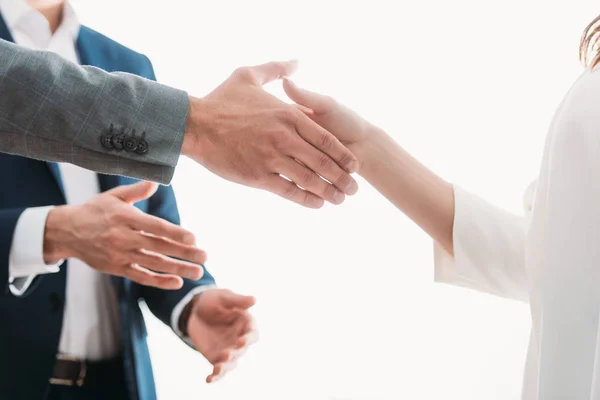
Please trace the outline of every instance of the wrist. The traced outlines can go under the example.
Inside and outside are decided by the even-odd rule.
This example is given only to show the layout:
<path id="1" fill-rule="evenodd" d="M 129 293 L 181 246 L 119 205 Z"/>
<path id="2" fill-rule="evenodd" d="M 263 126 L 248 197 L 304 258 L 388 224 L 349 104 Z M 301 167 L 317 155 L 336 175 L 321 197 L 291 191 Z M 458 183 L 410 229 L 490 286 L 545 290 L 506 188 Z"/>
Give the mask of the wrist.
<path id="1" fill-rule="evenodd" d="M 47 264 L 52 264 L 57 262 L 62 259 L 68 258 L 73 256 L 72 252 L 69 245 L 69 223 L 71 206 L 58 206 L 49 211 L 46 221 L 44 232 L 44 244 L 43 246 L 44 260 Z"/>
<path id="2" fill-rule="evenodd" d="M 190 96 L 189 101 L 189 106 L 187 124 L 184 137 L 181 154 L 191 158 L 198 162 L 199 162 L 202 157 L 202 151 L 205 146 L 201 145 L 202 138 L 210 129 L 210 118 L 207 118 L 208 108 L 204 99 Z"/>
<path id="3" fill-rule="evenodd" d="M 187 303 L 179 316 L 178 327 L 180 331 L 184 337 L 189 337 L 189 324 L 190 318 L 197 302 L 199 295 L 200 294 L 193 296 L 191 300 Z"/>
<path id="4" fill-rule="evenodd" d="M 357 150 L 355 150 L 355 154 L 359 161 L 360 167 L 358 173 L 362 176 L 368 175 L 381 164 L 382 157 L 385 157 L 391 148 L 397 146 L 391 138 L 382 130 L 374 126 L 371 126 L 368 131 L 366 138 Z"/>

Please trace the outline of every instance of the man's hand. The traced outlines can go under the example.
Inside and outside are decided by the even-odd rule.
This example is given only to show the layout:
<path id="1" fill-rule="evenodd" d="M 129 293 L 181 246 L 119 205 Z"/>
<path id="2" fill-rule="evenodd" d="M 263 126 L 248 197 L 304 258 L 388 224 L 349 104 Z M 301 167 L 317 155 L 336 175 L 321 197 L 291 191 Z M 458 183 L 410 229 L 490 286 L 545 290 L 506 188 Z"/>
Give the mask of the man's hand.
<path id="1" fill-rule="evenodd" d="M 315 122 L 336 136 L 339 141 L 350 149 L 357 158 L 359 162 L 359 170 L 365 158 L 366 147 L 370 141 L 371 134 L 376 128 L 354 112 L 346 107 L 336 102 L 333 98 L 319 94 L 300 88 L 288 79 L 284 79 L 283 86 L 286 93 L 291 99 L 299 105 L 301 110 Z"/>
<path id="2" fill-rule="evenodd" d="M 236 360 L 256 338 L 252 318 L 248 309 L 256 303 L 253 297 L 239 295 L 224 289 L 210 289 L 195 297 L 191 314 L 187 324 L 187 333 L 197 350 L 202 353 L 213 366 L 213 371 L 205 380 L 209 383 L 213 382 L 235 366 Z"/>
<path id="3" fill-rule="evenodd" d="M 157 184 L 142 182 L 132 185 L 120 186 L 98 195 L 83 205 L 69 205 L 56 207 L 50 211 L 46 222 L 44 242 L 44 259 L 49 263 L 71 257 L 80 259 L 96 270 L 113 275 L 122 276 L 147 286 L 153 286 L 164 289 L 179 289 L 183 284 L 182 278 L 199 279 L 203 274 L 203 267 L 192 263 L 203 264 L 206 260 L 206 254 L 195 246 L 195 238 L 192 233 L 176 225 L 164 220 L 144 213 L 132 205 L 153 195 L 157 189 Z M 177 260 L 167 256 L 180 258 L 191 262 Z"/>
<path id="4" fill-rule="evenodd" d="M 307 207 L 318 208 L 323 205 L 323 199 L 337 205 L 344 200 L 346 194 L 354 194 L 358 188 L 357 183 L 349 174 L 357 170 L 358 164 L 354 155 L 326 130 L 314 122 L 294 106 L 283 102 L 263 90 L 262 85 L 290 74 L 296 69 L 296 62 L 275 62 L 253 67 L 244 67 L 237 70 L 222 84 L 211 93 L 202 99 L 191 98 L 187 129 L 183 145 L 182 152 L 214 173 L 233 182 L 267 190 Z"/>

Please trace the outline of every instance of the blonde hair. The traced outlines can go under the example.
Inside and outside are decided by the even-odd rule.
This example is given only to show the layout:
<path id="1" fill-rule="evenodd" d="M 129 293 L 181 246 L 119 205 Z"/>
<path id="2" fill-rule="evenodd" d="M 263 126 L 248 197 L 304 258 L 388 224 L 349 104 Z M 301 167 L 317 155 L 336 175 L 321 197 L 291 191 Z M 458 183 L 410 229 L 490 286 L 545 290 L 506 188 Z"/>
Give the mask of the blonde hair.
<path id="1" fill-rule="evenodd" d="M 584 66 L 588 67 L 591 69 L 595 68 L 600 62 L 600 53 L 599 49 L 600 39 L 600 14 L 586 27 L 582 35 L 579 50 L 579 57 Z"/>

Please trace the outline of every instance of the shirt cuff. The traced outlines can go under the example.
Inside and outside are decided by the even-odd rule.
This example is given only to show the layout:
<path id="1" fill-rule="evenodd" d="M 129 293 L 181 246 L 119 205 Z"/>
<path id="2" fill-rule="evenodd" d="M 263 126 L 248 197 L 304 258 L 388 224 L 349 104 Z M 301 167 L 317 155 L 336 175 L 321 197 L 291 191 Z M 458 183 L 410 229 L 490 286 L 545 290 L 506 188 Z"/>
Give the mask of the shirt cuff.
<path id="1" fill-rule="evenodd" d="M 194 347 L 192 343 L 187 336 L 184 335 L 179 328 L 179 319 L 182 312 L 186 305 L 191 301 L 193 297 L 208 290 L 215 289 L 218 287 L 215 285 L 206 285 L 202 286 L 196 287 L 188 292 L 177 304 L 173 309 L 171 316 L 171 326 L 174 332 L 185 342 L 190 346 Z"/>
<path id="2" fill-rule="evenodd" d="M 449 253 L 438 243 L 434 241 L 434 278 L 435 282 L 443 283 L 481 290 L 473 277 L 478 274 L 478 263 L 470 256 L 480 253 L 480 248 L 484 247 L 475 234 L 477 230 L 475 224 L 487 219 L 485 214 L 489 214 L 489 205 L 482 203 L 482 200 L 454 185 L 455 213 L 453 227 L 453 255 Z M 477 260 L 488 257 L 484 255 L 483 257 L 475 257 Z"/>
<path id="3" fill-rule="evenodd" d="M 9 280 L 11 292 L 15 295 L 22 295 L 26 290 L 37 275 L 57 272 L 64 259 L 52 264 L 46 264 L 43 257 L 44 237 L 46 220 L 49 212 L 54 206 L 44 207 L 28 208 L 22 213 L 15 228 L 9 256 Z"/>

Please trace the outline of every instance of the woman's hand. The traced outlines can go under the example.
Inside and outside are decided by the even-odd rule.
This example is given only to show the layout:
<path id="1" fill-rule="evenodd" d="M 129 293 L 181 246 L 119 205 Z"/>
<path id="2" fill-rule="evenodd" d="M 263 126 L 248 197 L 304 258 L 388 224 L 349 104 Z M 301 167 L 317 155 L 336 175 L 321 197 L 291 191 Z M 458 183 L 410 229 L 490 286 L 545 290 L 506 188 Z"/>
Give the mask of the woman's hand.
<path id="1" fill-rule="evenodd" d="M 98 195 L 83 205 L 69 205 L 56 207 L 49 212 L 46 223 L 44 239 L 44 256 L 46 262 L 51 263 L 66 258 L 78 258 L 98 271 L 128 278 L 140 284 L 165 289 L 179 289 L 183 284 L 182 278 L 199 279 L 203 274 L 203 268 L 199 264 L 206 262 L 206 253 L 195 246 L 195 237 L 191 232 L 160 218 L 146 214 L 132 204 L 151 197 L 157 189 L 157 184 L 141 182 L 132 185 L 120 186 Z M 191 262 L 181 261 L 170 257 L 180 258 Z"/>
<path id="2" fill-rule="evenodd" d="M 369 137 L 378 129 L 350 109 L 336 102 L 333 98 L 300 88 L 286 77 L 283 81 L 284 90 L 291 100 L 298 104 L 301 110 L 314 121 L 331 133 L 357 157 L 361 167 L 367 155 L 367 145 L 373 138 Z"/>

